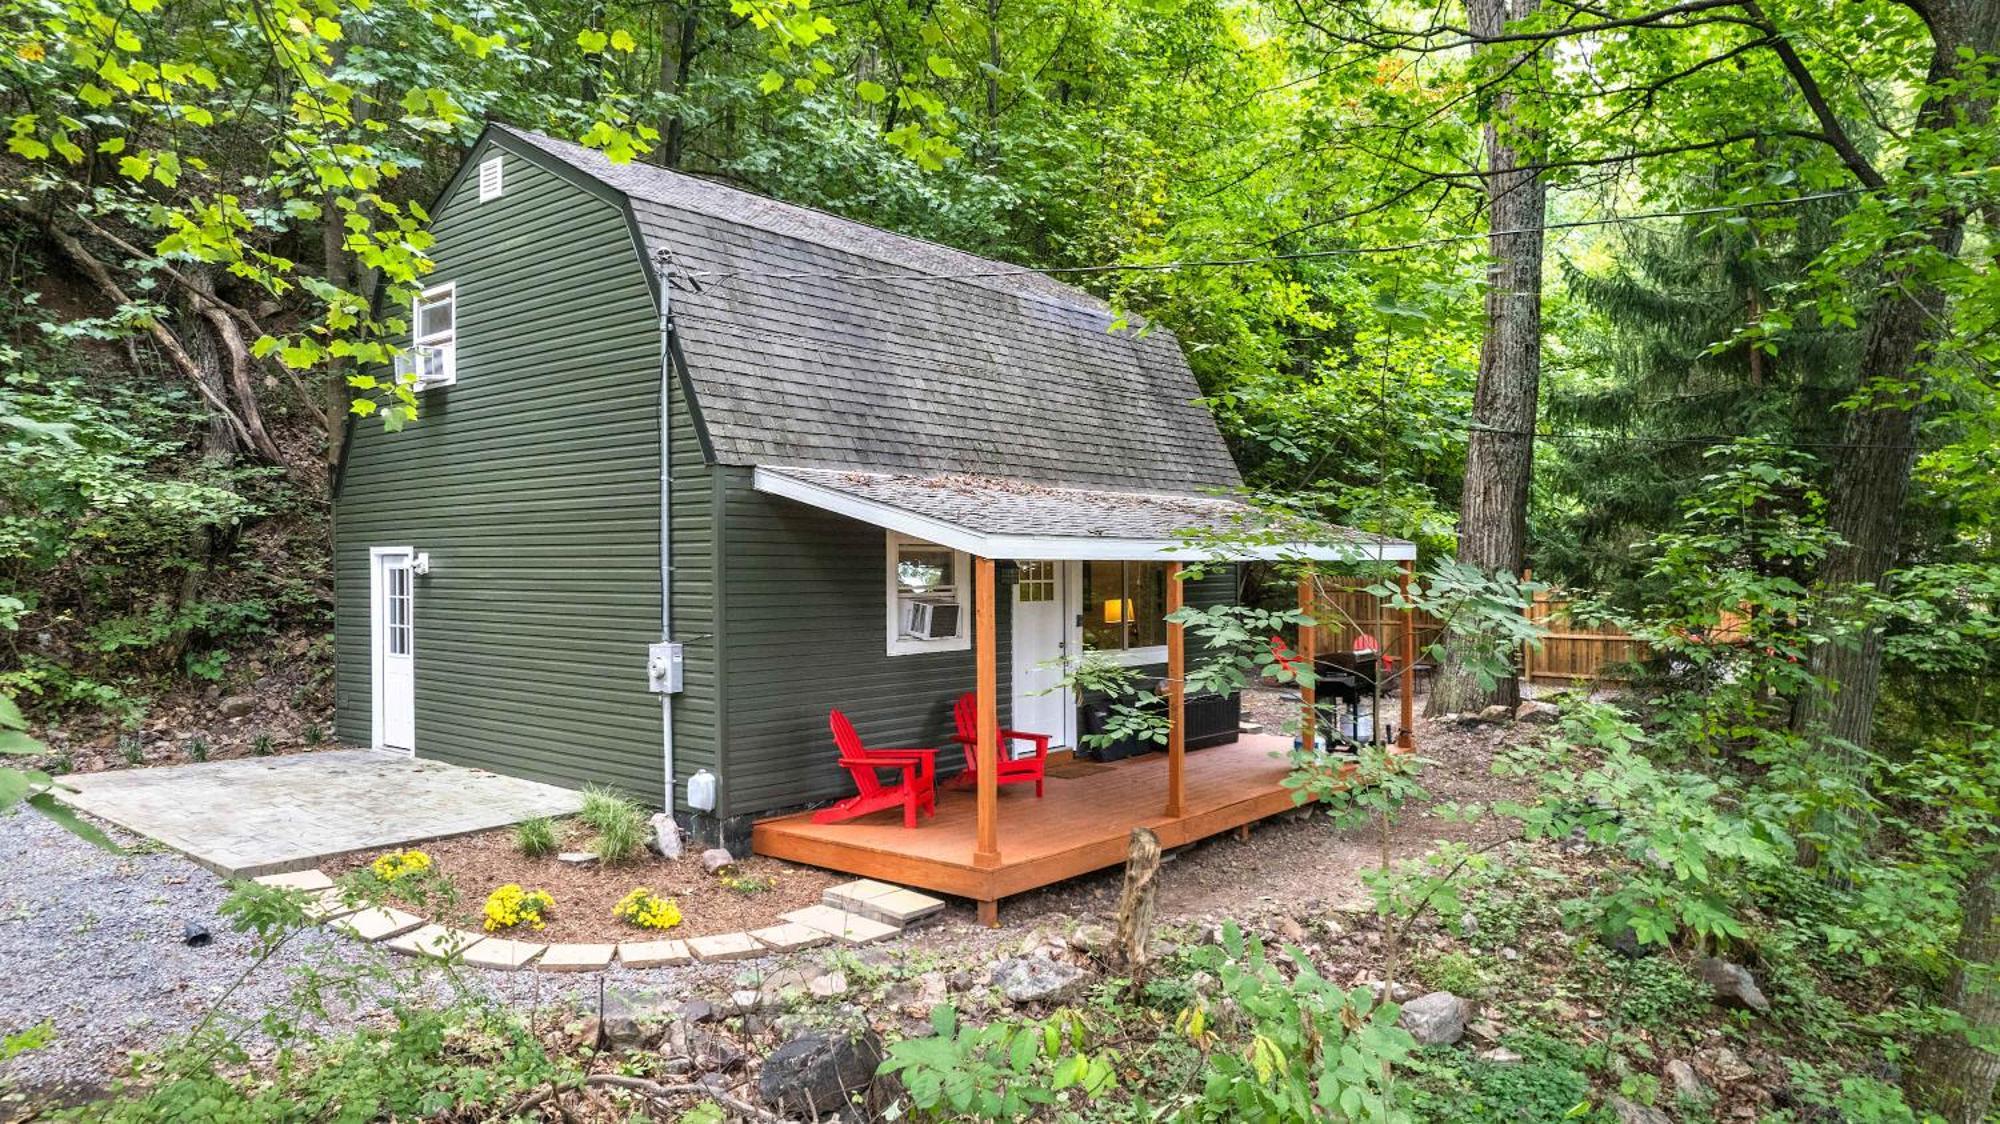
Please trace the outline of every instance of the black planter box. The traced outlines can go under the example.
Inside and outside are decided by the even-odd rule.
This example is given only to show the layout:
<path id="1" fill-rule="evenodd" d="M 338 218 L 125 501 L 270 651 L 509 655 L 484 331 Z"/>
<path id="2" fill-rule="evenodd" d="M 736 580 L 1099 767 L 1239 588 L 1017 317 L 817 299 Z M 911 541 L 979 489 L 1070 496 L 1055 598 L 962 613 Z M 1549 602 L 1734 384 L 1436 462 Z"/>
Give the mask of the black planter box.
<path id="1" fill-rule="evenodd" d="M 1228 695 L 1206 694 L 1191 696 L 1185 702 L 1186 734 L 1185 747 L 1192 750 L 1234 742 L 1239 734 L 1241 711 L 1241 696 L 1233 693 Z M 1105 762 L 1117 761 L 1131 756 L 1165 750 L 1165 745 L 1140 738 L 1128 737 L 1094 749 L 1088 741 L 1078 752 L 1079 757 Z M 1079 729 L 1085 735 L 1102 733 L 1108 725 L 1112 706 L 1108 699 L 1088 700 L 1079 707 Z"/>

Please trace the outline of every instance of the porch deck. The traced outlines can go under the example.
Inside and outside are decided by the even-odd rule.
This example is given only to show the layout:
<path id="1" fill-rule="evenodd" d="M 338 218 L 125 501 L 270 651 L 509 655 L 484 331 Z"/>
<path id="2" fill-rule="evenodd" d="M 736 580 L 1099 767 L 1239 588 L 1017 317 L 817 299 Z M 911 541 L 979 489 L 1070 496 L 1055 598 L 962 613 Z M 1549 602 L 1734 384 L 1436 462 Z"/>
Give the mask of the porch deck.
<path id="1" fill-rule="evenodd" d="M 936 813 L 913 830 L 903 828 L 899 809 L 838 824 L 814 824 L 809 812 L 774 818 L 753 825 L 753 850 L 761 854 L 988 903 L 1124 862 L 1131 829 L 1143 825 L 1158 834 L 1162 847 L 1176 847 L 1256 821 L 1294 807 L 1292 792 L 1281 785 L 1290 768 L 1283 756 L 1292 747 L 1290 737 L 1245 734 L 1237 742 L 1186 753 L 1186 815 L 1173 819 L 1162 814 L 1168 794 L 1167 754 L 1154 753 L 1094 767 L 1087 776 L 1047 777 L 1044 797 L 1036 800 L 1031 784 L 1004 785 L 998 807 L 999 863 L 985 868 L 975 864 L 976 802 L 972 790 L 939 786 Z"/>

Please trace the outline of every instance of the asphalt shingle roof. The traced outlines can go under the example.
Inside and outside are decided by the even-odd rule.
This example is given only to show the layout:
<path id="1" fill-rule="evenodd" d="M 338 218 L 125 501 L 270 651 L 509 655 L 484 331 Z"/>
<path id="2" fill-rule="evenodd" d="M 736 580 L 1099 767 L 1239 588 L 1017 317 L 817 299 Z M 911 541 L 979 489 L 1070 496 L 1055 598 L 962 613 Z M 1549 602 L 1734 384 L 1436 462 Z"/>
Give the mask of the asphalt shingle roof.
<path id="1" fill-rule="evenodd" d="M 1122 490 L 1186 495 L 1241 482 L 1175 338 L 1164 330 L 1110 332 L 1112 313 L 1099 299 L 1043 275 L 648 164 L 614 164 L 593 150 L 503 126 L 506 135 L 533 146 L 627 196 L 650 254 L 668 253 L 678 275 L 671 296 L 681 348 L 716 459 L 725 464 L 776 465 L 917 475 L 976 474 Z M 989 275 L 909 282 L 827 277 L 854 275 Z"/>
<path id="2" fill-rule="evenodd" d="M 1148 493 L 1045 484 L 1002 476 L 966 474 L 920 475 L 772 466 L 759 468 L 760 488 L 766 475 L 777 475 L 867 503 L 943 523 L 968 535 L 990 538 L 1050 538 L 1077 541 L 1187 543 L 1189 558 L 1204 554 L 1187 535 L 1191 532 L 1260 532 L 1268 528 L 1246 504 L 1221 496 Z M 1296 549 L 1316 556 L 1336 556 L 1351 549 L 1358 556 L 1410 547 L 1406 542 L 1342 527 L 1322 526 L 1316 550 L 1278 544 L 1265 552 L 1241 539 L 1200 544 L 1219 547 L 1225 555 L 1289 557 Z"/>

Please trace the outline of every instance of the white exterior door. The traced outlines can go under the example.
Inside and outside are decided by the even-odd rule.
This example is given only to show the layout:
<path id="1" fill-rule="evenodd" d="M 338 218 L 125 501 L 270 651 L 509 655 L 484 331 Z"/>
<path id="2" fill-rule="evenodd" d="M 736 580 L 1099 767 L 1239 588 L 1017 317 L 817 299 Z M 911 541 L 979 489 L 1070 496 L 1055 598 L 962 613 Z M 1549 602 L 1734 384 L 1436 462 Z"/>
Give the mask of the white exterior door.
<path id="1" fill-rule="evenodd" d="M 1012 603 L 1012 727 L 1021 731 L 1050 734 L 1052 747 L 1075 746 L 1076 707 L 1071 692 L 1055 689 L 1064 675 L 1059 661 L 1071 655 L 1074 645 L 1070 635 L 1075 616 L 1073 564 L 1053 561 L 1019 561 Z M 1033 752 L 1024 742 L 1009 747 L 1014 753 Z"/>
<path id="2" fill-rule="evenodd" d="M 372 580 L 372 628 L 375 743 L 378 748 L 414 751 L 414 713 L 413 590 L 412 553 L 406 548 L 377 548 L 372 552 L 374 569 Z"/>

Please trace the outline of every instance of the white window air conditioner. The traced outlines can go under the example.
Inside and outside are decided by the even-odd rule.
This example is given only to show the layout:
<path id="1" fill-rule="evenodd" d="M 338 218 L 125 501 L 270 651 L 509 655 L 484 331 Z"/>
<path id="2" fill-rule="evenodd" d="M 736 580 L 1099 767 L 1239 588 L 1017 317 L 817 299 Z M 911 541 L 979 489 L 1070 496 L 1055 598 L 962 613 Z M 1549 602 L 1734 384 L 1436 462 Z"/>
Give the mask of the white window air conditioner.
<path id="1" fill-rule="evenodd" d="M 904 633 L 911 637 L 921 639 L 942 639 L 955 638 L 959 633 L 961 607 L 953 602 L 938 602 L 911 600 L 906 607 L 904 617 Z"/>

